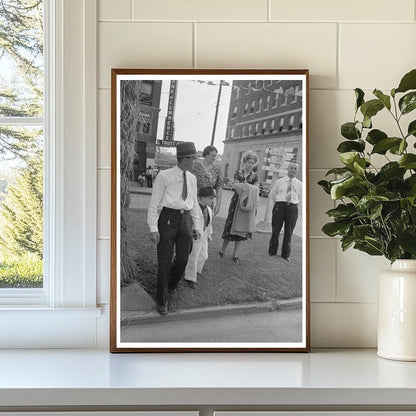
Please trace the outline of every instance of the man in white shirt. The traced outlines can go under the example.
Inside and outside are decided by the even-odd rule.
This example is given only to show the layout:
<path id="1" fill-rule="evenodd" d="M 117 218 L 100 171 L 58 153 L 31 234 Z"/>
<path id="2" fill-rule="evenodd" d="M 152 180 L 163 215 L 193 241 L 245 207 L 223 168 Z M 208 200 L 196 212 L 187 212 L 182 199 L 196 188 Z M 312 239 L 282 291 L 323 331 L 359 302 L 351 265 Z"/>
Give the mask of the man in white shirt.
<path id="1" fill-rule="evenodd" d="M 148 210 L 148 223 L 150 230 L 150 239 L 157 244 L 158 273 L 157 280 L 157 299 L 160 314 L 165 316 L 168 312 L 168 303 L 167 299 L 169 291 L 174 291 L 184 273 L 189 255 L 192 249 L 192 241 L 199 238 L 200 221 L 197 194 L 197 185 L 196 178 L 190 171 L 196 158 L 196 149 L 194 143 L 190 142 L 177 143 L 177 166 L 160 172 L 156 177 Z M 175 258 L 172 264 L 172 258 L 175 250 Z"/>
<path id="2" fill-rule="evenodd" d="M 288 167 L 288 172 L 287 176 L 277 180 L 273 186 L 269 194 L 269 205 L 274 204 L 272 215 L 272 233 L 268 251 L 270 256 L 274 256 L 277 254 L 280 232 L 284 224 L 284 234 L 281 255 L 285 260 L 290 261 L 291 243 L 291 237 L 297 221 L 298 215 L 298 205 L 301 201 L 302 197 L 302 182 L 296 178 L 299 167 L 298 162 L 292 161 Z"/>

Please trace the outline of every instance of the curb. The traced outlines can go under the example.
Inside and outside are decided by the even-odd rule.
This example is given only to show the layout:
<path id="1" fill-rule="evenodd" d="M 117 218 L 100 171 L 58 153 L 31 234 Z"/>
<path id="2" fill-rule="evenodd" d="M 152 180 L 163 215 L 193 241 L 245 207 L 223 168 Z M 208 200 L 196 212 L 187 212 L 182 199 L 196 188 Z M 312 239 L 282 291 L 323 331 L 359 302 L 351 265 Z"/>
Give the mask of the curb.
<path id="1" fill-rule="evenodd" d="M 229 305 L 215 306 L 203 308 L 198 308 L 174 312 L 171 312 L 167 315 L 161 316 L 158 312 L 156 307 L 150 311 L 143 313 L 125 311 L 121 313 L 121 327 L 129 325 L 142 324 L 142 325 L 163 322 L 169 322 L 181 320 L 193 320 L 221 316 L 239 314 L 260 313 L 278 311 L 296 310 L 302 308 L 302 298 L 294 298 L 294 299 L 275 301 L 264 302 L 241 305 Z"/>

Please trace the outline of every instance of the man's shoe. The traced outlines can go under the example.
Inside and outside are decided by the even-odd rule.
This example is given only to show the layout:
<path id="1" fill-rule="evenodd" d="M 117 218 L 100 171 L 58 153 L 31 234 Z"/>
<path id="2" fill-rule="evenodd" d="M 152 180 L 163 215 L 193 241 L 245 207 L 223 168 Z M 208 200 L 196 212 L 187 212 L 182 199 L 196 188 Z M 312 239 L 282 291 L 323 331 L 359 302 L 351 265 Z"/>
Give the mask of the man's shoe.
<path id="1" fill-rule="evenodd" d="M 283 259 L 289 262 L 291 261 L 290 258 L 291 257 L 286 257 L 282 256 Z"/>
<path id="2" fill-rule="evenodd" d="M 160 315 L 167 315 L 168 313 L 168 302 L 164 302 L 166 303 L 163 305 L 159 305 L 158 307 L 158 311 Z"/>
<path id="3" fill-rule="evenodd" d="M 196 289 L 196 283 L 192 281 L 186 280 L 185 281 L 188 287 L 193 288 L 191 289 Z"/>

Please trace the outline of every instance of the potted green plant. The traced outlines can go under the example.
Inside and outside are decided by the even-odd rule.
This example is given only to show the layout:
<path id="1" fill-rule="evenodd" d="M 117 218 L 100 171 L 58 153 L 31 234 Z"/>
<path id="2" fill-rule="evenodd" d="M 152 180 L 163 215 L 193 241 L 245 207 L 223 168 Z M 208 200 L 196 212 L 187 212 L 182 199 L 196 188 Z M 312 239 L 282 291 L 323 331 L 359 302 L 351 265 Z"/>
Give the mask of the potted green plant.
<path id="1" fill-rule="evenodd" d="M 319 181 L 319 185 L 337 202 L 336 208 L 326 211 L 332 221 L 324 225 L 322 229 L 325 234 L 331 237 L 339 237 L 343 251 L 351 247 L 370 254 L 383 256 L 391 261 L 391 269 L 382 273 L 380 277 L 379 294 L 378 355 L 387 358 L 405 360 L 416 360 L 416 158 L 415 150 L 416 120 L 410 120 L 410 113 L 416 109 L 416 68 L 402 77 L 398 87 L 392 89 L 388 95 L 380 90 L 374 89 L 372 98 L 367 101 L 363 89 L 356 88 L 355 114 L 353 120 L 341 125 L 341 134 L 345 140 L 338 145 L 337 149 L 342 166 L 328 170 L 327 175 L 335 175 L 335 179 Z M 373 126 L 373 119 L 378 113 L 387 111 L 394 121 L 395 128 L 393 132 L 385 132 Z M 375 158 L 380 162 L 380 157 L 384 159 L 384 164 L 376 163 Z"/>

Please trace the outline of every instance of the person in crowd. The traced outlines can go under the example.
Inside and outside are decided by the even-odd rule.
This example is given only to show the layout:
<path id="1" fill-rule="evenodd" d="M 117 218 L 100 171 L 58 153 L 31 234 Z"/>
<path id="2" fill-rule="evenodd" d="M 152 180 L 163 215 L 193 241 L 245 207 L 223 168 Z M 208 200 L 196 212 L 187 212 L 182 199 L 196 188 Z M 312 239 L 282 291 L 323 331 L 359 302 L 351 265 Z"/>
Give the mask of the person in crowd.
<path id="1" fill-rule="evenodd" d="M 272 234 L 270 239 L 268 252 L 270 256 L 276 256 L 278 249 L 280 231 L 284 224 L 284 232 L 281 255 L 286 261 L 290 261 L 291 245 L 291 239 L 298 217 L 298 206 L 302 198 L 302 182 L 296 176 L 299 169 L 299 165 L 295 160 L 289 163 L 287 176 L 276 180 L 269 193 L 268 212 L 272 209 Z"/>
<path id="2" fill-rule="evenodd" d="M 195 162 L 192 172 L 196 177 L 198 190 L 205 187 L 213 187 L 216 193 L 216 197 L 215 206 L 213 206 L 213 212 L 214 216 L 218 214 L 221 205 L 222 193 L 223 177 L 219 167 L 214 165 L 218 152 L 214 146 L 207 146 L 203 151 L 203 159 Z"/>
<path id="3" fill-rule="evenodd" d="M 198 230 L 201 234 L 201 238 L 194 241 L 193 247 L 189 257 L 185 272 L 184 278 L 187 285 L 193 289 L 196 289 L 197 275 L 201 274 L 205 263 L 208 258 L 208 241 L 211 241 L 212 229 L 212 221 L 213 215 L 211 207 L 216 195 L 215 190 L 211 187 L 206 187 L 198 189 L 198 194 L 200 221 L 201 228 Z"/>
<path id="4" fill-rule="evenodd" d="M 238 195 L 243 191 L 249 196 L 254 200 L 254 195 L 258 197 L 258 179 L 257 174 L 252 171 L 258 162 L 258 157 L 253 151 L 248 151 L 243 154 L 242 161 L 243 167 L 235 173 L 232 185 L 234 193 L 231 199 L 228 212 L 222 236 L 223 240 L 223 244 L 221 249 L 218 254 L 219 258 L 223 258 L 226 249 L 230 241 L 234 241 L 233 261 L 239 263 L 239 255 L 241 242 L 252 238 L 252 233 L 254 230 L 255 204 L 257 200 L 248 204 L 251 206 L 250 215 L 246 219 L 247 224 L 238 232 L 234 231 L 236 224 L 236 213 L 240 212 L 238 204 L 242 198 Z M 253 187 L 241 187 L 241 184 L 256 185 Z M 238 224 L 241 225 L 241 220 Z"/>
<path id="5" fill-rule="evenodd" d="M 145 180 L 145 174 L 146 173 L 142 172 L 138 175 L 138 182 L 141 188 L 142 187 L 143 187 Z"/>
<path id="6" fill-rule="evenodd" d="M 177 144 L 176 150 L 177 154 L 177 165 L 172 168 L 160 171 L 155 180 L 149 205 L 147 218 L 150 231 L 150 238 L 157 246 L 158 273 L 157 278 L 157 291 L 156 295 L 160 315 L 168 315 L 168 293 L 174 291 L 184 273 L 192 247 L 193 241 L 200 238 L 200 217 L 197 191 L 196 178 L 190 171 L 196 158 L 196 149 L 193 142 L 182 142 Z M 175 257 L 173 263 L 171 262 L 175 250 Z"/>
<path id="7" fill-rule="evenodd" d="M 148 166 L 145 173 L 146 183 L 147 181 L 147 187 L 152 188 L 153 184 L 153 170 L 151 166 Z"/>

